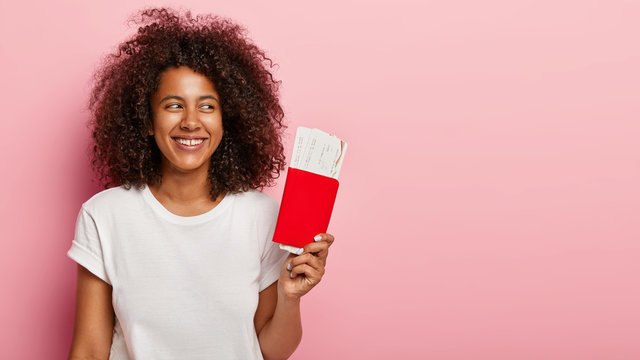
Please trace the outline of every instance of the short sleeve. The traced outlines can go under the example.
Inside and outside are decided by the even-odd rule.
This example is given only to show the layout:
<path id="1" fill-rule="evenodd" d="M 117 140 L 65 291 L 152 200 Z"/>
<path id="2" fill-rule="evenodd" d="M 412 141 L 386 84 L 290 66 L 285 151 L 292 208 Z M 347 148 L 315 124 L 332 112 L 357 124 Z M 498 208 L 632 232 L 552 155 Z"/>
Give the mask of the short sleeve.
<path id="1" fill-rule="evenodd" d="M 263 290 L 278 280 L 282 266 L 289 253 L 281 249 L 278 244 L 272 241 L 279 209 L 279 204 L 273 199 L 269 197 L 268 206 L 267 206 L 263 215 L 267 225 L 265 242 L 261 248 L 262 250 L 260 267 L 261 269 L 261 273 L 259 281 L 259 291 Z"/>
<path id="2" fill-rule="evenodd" d="M 279 248 L 278 244 L 273 242 L 270 237 L 269 240 L 265 247 L 265 253 L 261 262 L 261 277 L 259 283 L 259 291 L 262 291 L 275 282 L 279 277 L 281 269 L 288 254 L 289 253 Z"/>
<path id="3" fill-rule="evenodd" d="M 83 206 L 78 215 L 76 223 L 75 236 L 70 249 L 68 250 L 67 255 L 72 259 L 98 277 L 107 283 L 111 284 L 105 269 L 103 257 L 102 246 L 97 227 L 94 219 Z"/>

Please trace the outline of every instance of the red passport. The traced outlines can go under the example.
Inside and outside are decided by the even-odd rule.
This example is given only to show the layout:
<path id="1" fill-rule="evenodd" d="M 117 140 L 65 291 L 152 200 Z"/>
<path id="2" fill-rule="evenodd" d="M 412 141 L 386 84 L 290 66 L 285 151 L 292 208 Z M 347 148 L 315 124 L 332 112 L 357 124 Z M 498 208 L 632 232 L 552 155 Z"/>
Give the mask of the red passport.
<path id="1" fill-rule="evenodd" d="M 273 239 L 274 242 L 301 248 L 314 241 L 314 236 L 327 231 L 339 185 L 338 180 L 333 178 L 290 167 L 288 171 Z"/>

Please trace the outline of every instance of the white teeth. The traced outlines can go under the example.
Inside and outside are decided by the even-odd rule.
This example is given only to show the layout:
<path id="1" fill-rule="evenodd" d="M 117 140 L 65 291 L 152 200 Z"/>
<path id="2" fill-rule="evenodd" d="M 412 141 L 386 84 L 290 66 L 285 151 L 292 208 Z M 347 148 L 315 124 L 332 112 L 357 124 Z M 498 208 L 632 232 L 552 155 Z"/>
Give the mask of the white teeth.
<path id="1" fill-rule="evenodd" d="M 191 146 L 197 145 L 201 144 L 204 140 L 205 139 L 193 139 L 189 140 L 189 139 L 176 138 L 175 140 L 179 143 L 184 145 Z"/>

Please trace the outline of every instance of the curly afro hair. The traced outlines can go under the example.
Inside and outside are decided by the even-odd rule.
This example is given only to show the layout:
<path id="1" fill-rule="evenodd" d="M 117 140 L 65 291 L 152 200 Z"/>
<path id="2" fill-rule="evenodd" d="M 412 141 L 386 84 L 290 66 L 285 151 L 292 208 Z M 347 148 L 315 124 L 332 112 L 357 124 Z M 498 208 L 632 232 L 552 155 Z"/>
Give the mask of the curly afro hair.
<path id="1" fill-rule="evenodd" d="M 212 156 L 209 171 L 210 194 L 212 199 L 225 192 L 235 193 L 272 185 L 286 165 L 281 138 L 285 127 L 283 122 L 284 114 L 278 99 L 278 83 L 269 70 L 275 65 L 246 35 L 245 29 L 229 20 L 211 15 L 192 16 L 190 12 L 181 13 L 170 9 L 145 9 L 131 19 L 139 26 L 137 33 L 129 40 L 120 44 L 117 53 L 107 56 L 103 65 L 96 73 L 89 106 L 92 113 L 93 144 L 92 164 L 105 188 L 122 185 L 129 190 L 133 185 L 140 189 L 146 184 L 158 184 L 161 180 L 160 167 L 161 155 L 153 137 L 148 132 L 152 127 L 151 96 L 157 89 L 161 75 L 167 68 L 186 66 L 207 77 L 214 83 L 220 96 L 224 133 L 220 144 Z"/>

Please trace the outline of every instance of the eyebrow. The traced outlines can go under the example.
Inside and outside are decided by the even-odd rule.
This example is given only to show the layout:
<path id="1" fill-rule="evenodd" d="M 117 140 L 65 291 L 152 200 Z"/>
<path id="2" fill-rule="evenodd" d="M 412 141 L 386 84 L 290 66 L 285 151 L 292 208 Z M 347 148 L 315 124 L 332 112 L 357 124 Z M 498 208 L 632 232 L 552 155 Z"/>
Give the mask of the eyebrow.
<path id="1" fill-rule="evenodd" d="M 177 95 L 169 95 L 160 100 L 160 103 L 170 99 L 175 99 L 181 101 L 185 101 L 183 98 Z M 201 96 L 197 99 L 200 101 L 208 99 L 212 99 L 219 103 L 219 101 L 215 96 L 211 95 L 205 95 Z"/>

